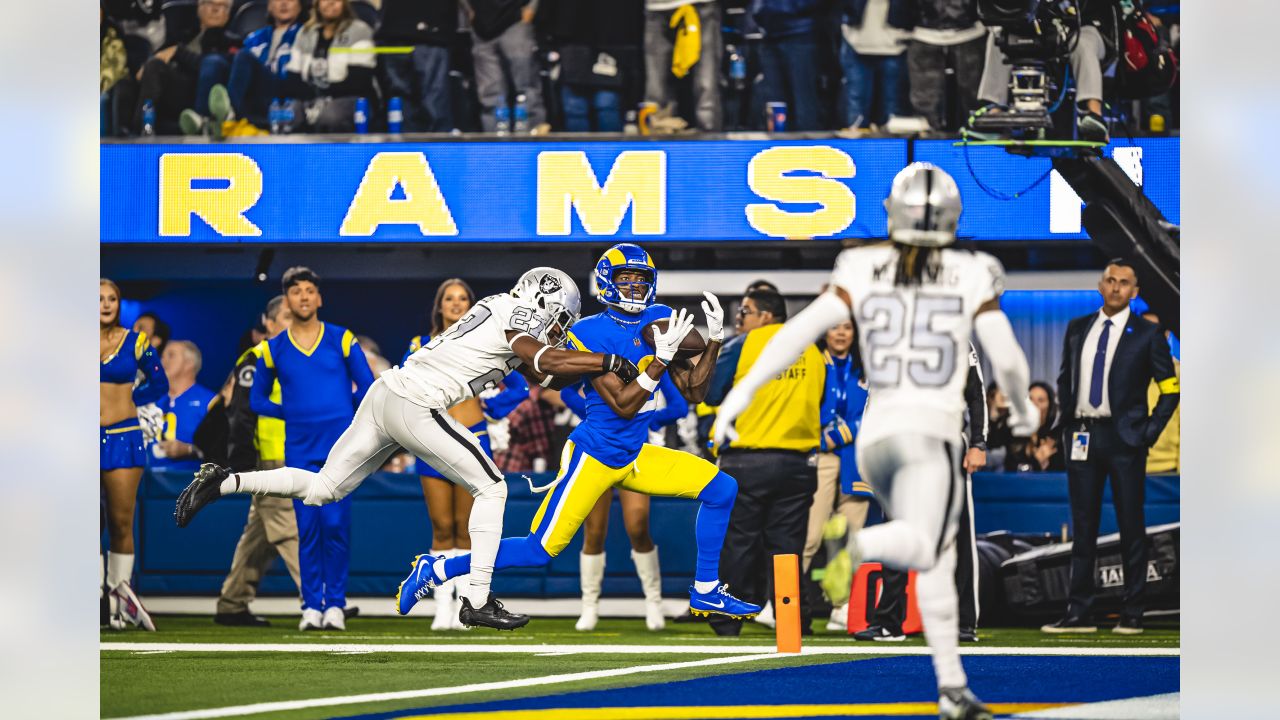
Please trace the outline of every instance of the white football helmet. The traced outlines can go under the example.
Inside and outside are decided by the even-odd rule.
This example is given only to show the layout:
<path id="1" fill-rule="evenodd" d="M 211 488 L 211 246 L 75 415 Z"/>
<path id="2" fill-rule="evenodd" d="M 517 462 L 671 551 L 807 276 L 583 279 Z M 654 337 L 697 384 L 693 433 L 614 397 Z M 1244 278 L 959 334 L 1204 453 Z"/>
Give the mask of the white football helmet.
<path id="1" fill-rule="evenodd" d="M 955 180 L 945 171 L 931 163 L 913 162 L 896 175 L 884 204 L 888 215 L 887 225 L 890 239 L 899 243 L 921 247 L 943 247 L 954 243 L 962 206 L 959 190 Z"/>
<path id="2" fill-rule="evenodd" d="M 580 294 L 575 282 L 564 272 L 550 267 L 536 267 L 523 274 L 511 291 L 512 296 L 531 303 L 541 310 L 548 329 L 547 334 L 548 343 L 558 347 L 563 345 L 567 337 L 567 331 L 579 319 L 581 307 Z"/>

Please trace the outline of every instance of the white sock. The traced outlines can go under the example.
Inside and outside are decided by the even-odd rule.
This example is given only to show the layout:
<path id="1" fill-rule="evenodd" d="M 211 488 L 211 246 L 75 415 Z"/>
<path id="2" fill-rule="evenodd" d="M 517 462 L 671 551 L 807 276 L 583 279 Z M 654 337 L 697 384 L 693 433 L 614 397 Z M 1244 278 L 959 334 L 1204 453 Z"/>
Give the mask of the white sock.
<path id="1" fill-rule="evenodd" d="M 916 582 L 917 602 L 921 615 L 927 643 L 931 651 L 938 687 L 943 688 L 962 687 L 968 685 L 958 651 L 958 600 L 954 577 L 956 562 L 956 551 L 954 542 L 943 554 L 933 568 L 918 573 Z"/>
<path id="2" fill-rule="evenodd" d="M 108 589 L 114 589 L 122 583 L 131 580 L 134 564 L 134 554 L 107 552 L 107 564 L 106 577 Z"/>
<path id="3" fill-rule="evenodd" d="M 720 585 L 720 581 L 718 579 L 713 581 L 694 581 L 694 587 L 695 591 L 702 594 L 709 593 L 716 589 Z"/>
<path id="4" fill-rule="evenodd" d="M 500 543 L 507 490 L 505 483 L 498 482 L 484 489 L 476 496 L 469 520 L 469 531 L 472 543 L 469 585 L 465 593 L 473 608 L 480 608 L 488 602 L 493 571 Z"/>
<path id="5" fill-rule="evenodd" d="M 284 467 L 272 470 L 237 473 L 231 475 L 221 483 L 220 488 L 223 495 L 238 493 L 305 499 L 310 489 L 312 478 L 319 474 L 296 468 Z"/>
<path id="6" fill-rule="evenodd" d="M 442 578 L 446 578 L 445 565 L 445 561 L 447 558 L 442 552 L 442 556 L 437 558 L 432 564 L 432 571 L 436 579 Z"/>

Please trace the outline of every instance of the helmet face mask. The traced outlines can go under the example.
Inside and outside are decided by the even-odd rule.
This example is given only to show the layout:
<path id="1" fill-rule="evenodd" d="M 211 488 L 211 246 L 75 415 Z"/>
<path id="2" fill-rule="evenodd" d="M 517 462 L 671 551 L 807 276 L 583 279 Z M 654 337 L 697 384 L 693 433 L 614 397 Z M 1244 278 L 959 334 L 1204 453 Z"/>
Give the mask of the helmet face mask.
<path id="1" fill-rule="evenodd" d="M 962 207 L 958 185 L 949 174 L 931 163 L 914 162 L 898 173 L 892 184 L 891 190 L 884 203 L 888 217 L 888 230 L 890 239 L 899 243 L 920 247 L 943 247 L 953 244 Z"/>
<path id="2" fill-rule="evenodd" d="M 637 314 L 656 303 L 657 270 L 647 252 L 635 244 L 623 243 L 614 246 L 604 253 L 597 264 L 594 277 L 600 301 L 629 314 Z M 641 280 L 625 280 L 619 283 L 615 278 L 624 271 L 638 272 L 645 277 Z"/>

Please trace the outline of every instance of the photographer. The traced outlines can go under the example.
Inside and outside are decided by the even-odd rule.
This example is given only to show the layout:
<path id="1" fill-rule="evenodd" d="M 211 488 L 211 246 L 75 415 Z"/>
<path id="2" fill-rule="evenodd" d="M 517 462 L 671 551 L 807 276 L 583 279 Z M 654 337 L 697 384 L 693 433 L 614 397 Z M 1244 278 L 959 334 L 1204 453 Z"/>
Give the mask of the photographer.
<path id="1" fill-rule="evenodd" d="M 1077 39 L 1071 47 L 1069 55 L 1070 71 L 1076 88 L 1077 124 L 1080 140 L 1109 143 L 1109 132 L 1102 116 L 1103 70 L 1116 59 L 1116 0 L 1078 0 L 1081 13 L 1081 26 Z M 1002 29 L 996 29 L 987 40 L 986 59 L 979 90 L 978 99 L 999 106 L 1007 105 L 1011 76 L 1011 64 L 997 45 L 996 36 Z"/>

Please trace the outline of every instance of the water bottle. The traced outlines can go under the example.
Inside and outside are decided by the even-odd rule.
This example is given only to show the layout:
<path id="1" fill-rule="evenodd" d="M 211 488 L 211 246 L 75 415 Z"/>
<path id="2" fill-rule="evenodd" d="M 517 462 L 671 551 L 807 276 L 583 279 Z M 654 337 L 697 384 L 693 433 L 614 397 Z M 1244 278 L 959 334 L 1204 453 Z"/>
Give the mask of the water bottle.
<path id="1" fill-rule="evenodd" d="M 281 100 L 280 113 L 280 118 L 281 132 L 285 134 L 291 133 L 294 127 L 296 100 L 291 98 L 287 98 Z"/>
<path id="2" fill-rule="evenodd" d="M 508 135 L 511 129 L 510 116 L 510 110 L 505 101 L 495 109 L 495 129 L 497 134 L 501 136 Z"/>
<path id="3" fill-rule="evenodd" d="M 746 75 L 747 71 L 745 58 L 734 44 L 726 47 L 729 57 L 729 75 L 732 87 L 737 90 L 741 90 L 745 88 L 746 84 Z"/>
<path id="4" fill-rule="evenodd" d="M 273 98 L 269 107 L 269 116 L 270 134 L 275 135 L 282 134 L 283 130 L 283 109 L 282 104 L 279 98 Z"/>
<path id="5" fill-rule="evenodd" d="M 368 130 L 368 122 L 369 106 L 367 98 L 359 97 L 356 101 L 354 115 L 354 120 L 355 132 L 358 134 L 367 134 Z"/>
<path id="6" fill-rule="evenodd" d="M 155 136 L 156 132 L 156 114 L 154 104 L 150 99 L 143 102 L 142 111 L 142 135 L 148 137 Z"/>
<path id="7" fill-rule="evenodd" d="M 402 106 L 402 99 L 398 96 L 392 96 L 388 102 L 388 111 L 387 115 L 388 125 L 388 132 L 392 134 L 400 134 L 402 130 L 403 115 Z"/>
<path id="8" fill-rule="evenodd" d="M 525 95 L 521 94 L 516 97 L 516 104 L 514 110 L 514 114 L 513 133 L 519 135 L 528 134 L 530 129 Z"/>

